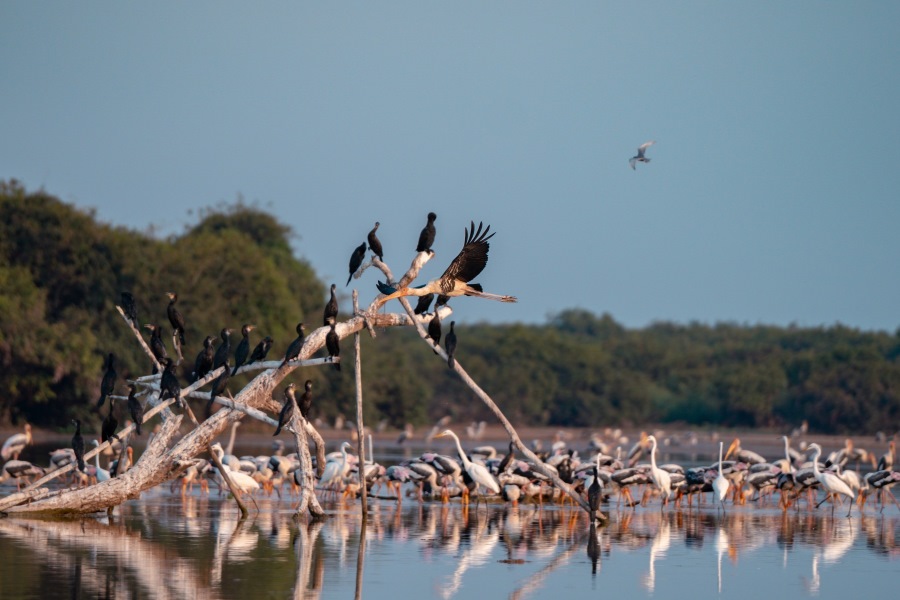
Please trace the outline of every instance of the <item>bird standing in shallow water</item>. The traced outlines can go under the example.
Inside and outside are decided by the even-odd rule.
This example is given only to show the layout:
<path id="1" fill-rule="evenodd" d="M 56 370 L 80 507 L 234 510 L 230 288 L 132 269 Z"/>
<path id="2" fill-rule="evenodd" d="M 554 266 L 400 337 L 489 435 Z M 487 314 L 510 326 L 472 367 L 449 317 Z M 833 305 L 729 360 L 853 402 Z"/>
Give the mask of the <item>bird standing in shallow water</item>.
<path id="1" fill-rule="evenodd" d="M 284 360 L 283 361 L 279 368 L 284 367 L 288 362 L 297 358 L 301 351 L 305 341 L 305 334 L 304 325 L 302 322 L 297 324 L 296 329 L 298 336 L 296 339 L 291 342 L 286 351 Z"/>
<path id="2" fill-rule="evenodd" d="M 230 328 L 223 328 L 220 333 L 221 341 L 215 352 L 213 362 L 212 369 L 216 369 L 222 365 L 227 361 L 231 351 L 230 338 L 232 331 Z"/>
<path id="3" fill-rule="evenodd" d="M 283 405 L 280 412 L 277 426 L 273 436 L 278 436 L 285 425 L 289 424 L 293 416 L 294 404 L 296 399 L 294 390 L 296 385 L 292 382 L 285 388 L 284 395 Z"/>
<path id="4" fill-rule="evenodd" d="M 378 308 L 391 299 L 407 296 L 423 296 L 434 293 L 441 294 L 450 297 L 466 295 L 507 302 L 517 302 L 516 297 L 485 293 L 479 284 L 468 283 L 483 271 L 487 263 L 489 247 L 488 241 L 494 234 L 488 235 L 491 226 L 484 228 L 481 222 L 477 229 L 471 221 L 471 229 L 465 229 L 464 247 L 451 263 L 440 278 L 414 288 L 404 287 L 399 289 L 379 281 L 376 286 L 384 296 L 375 300 L 375 307 Z"/>
<path id="5" fill-rule="evenodd" d="M 416 249 L 416 252 L 430 251 L 435 239 L 436 233 L 434 222 L 436 219 L 436 214 L 430 211 L 427 216 L 427 222 L 424 228 L 421 230 Z"/>
<path id="6" fill-rule="evenodd" d="M 72 422 L 77 427 L 72 439 L 72 446 L 75 456 L 78 470 L 84 473 L 85 469 L 84 456 L 85 447 L 84 440 L 81 433 L 81 424 L 79 419 L 73 419 Z"/>
<path id="7" fill-rule="evenodd" d="M 383 252 L 382 245 L 376 234 L 377 230 L 380 226 L 380 222 L 376 222 L 373 229 L 368 234 L 367 239 L 370 250 L 381 260 L 383 260 Z"/>
<path id="8" fill-rule="evenodd" d="M 813 451 L 812 461 L 814 474 L 821 486 L 826 492 L 826 497 L 822 502 L 832 497 L 832 515 L 833 513 L 835 504 L 838 500 L 839 495 L 844 495 L 851 499 L 847 515 L 849 517 L 851 513 L 855 495 L 848 485 L 837 475 L 831 472 L 820 472 L 818 461 L 822 453 L 821 447 L 816 442 L 808 445 L 807 450 Z"/>
<path id="9" fill-rule="evenodd" d="M 137 385 L 133 382 L 129 382 L 129 394 L 127 402 L 128 409 L 135 426 L 135 431 L 139 437 L 142 433 L 143 409 L 139 401 L 136 396 Z"/>
<path id="10" fill-rule="evenodd" d="M 246 364 L 251 364 L 255 362 L 264 360 L 266 357 L 272 345 L 273 339 L 269 336 L 267 336 L 257 344 Z"/>
<path id="11" fill-rule="evenodd" d="M 249 334 L 254 328 L 254 326 L 249 324 L 244 324 L 242 327 L 242 339 L 239 343 L 235 351 L 235 365 L 231 374 L 232 376 L 236 375 L 238 368 L 244 364 L 250 352 L 250 347 Z"/>
<path id="12" fill-rule="evenodd" d="M 349 274 L 346 286 L 347 284 L 348 286 L 353 276 L 362 264 L 364 259 L 367 245 L 366 242 L 364 242 L 354 250 L 349 261 Z"/>
<path id="13" fill-rule="evenodd" d="M 336 296 L 336 284 L 332 283 L 330 289 L 330 299 L 326 304 L 323 313 L 323 325 L 328 327 L 330 318 L 336 320 L 338 313 L 338 302 Z"/>
<path id="14" fill-rule="evenodd" d="M 32 441 L 31 425 L 26 423 L 24 426 L 25 432 L 12 435 L 5 441 L 0 452 L 0 457 L 1 461 L 18 460 L 19 456 L 26 446 L 30 445 Z"/>
<path id="15" fill-rule="evenodd" d="M 103 405 L 107 396 L 114 391 L 117 375 L 115 368 L 115 357 L 113 353 L 109 353 L 106 363 L 106 370 L 102 379 L 100 389 L 100 397 L 95 408 L 99 410 Z"/>
<path id="16" fill-rule="evenodd" d="M 329 326 L 330 324 L 330 329 L 326 335 L 326 349 L 329 355 L 329 358 L 333 359 L 340 356 L 340 351 L 339 336 L 336 332 L 334 319 L 330 319 Z M 334 366 L 337 371 L 341 371 L 341 366 L 339 362 L 334 362 Z"/>
<path id="17" fill-rule="evenodd" d="M 178 299 L 177 293 L 171 292 L 166 292 L 170 302 L 167 307 L 167 316 L 173 328 L 173 341 L 177 335 L 178 344 L 176 347 L 181 355 L 180 348 L 184 346 L 185 342 L 184 334 L 185 324 L 184 318 L 174 305 Z"/>
<path id="18" fill-rule="evenodd" d="M 450 329 L 445 338 L 445 343 L 444 347 L 448 355 L 448 367 L 452 369 L 455 365 L 455 353 L 457 345 L 457 336 L 454 329 L 455 321 L 451 321 L 450 325 Z"/>
<path id="19" fill-rule="evenodd" d="M 109 410 L 101 425 L 101 442 L 105 442 L 111 438 L 113 438 L 119 441 L 119 437 L 115 434 L 118 424 L 114 414 L 114 406 L 115 402 L 114 398 L 110 398 L 110 403 Z"/>
<path id="20" fill-rule="evenodd" d="M 632 169 L 636 171 L 636 162 L 650 163 L 650 159 L 645 157 L 645 150 L 655 143 L 655 141 L 648 141 L 643 144 L 639 147 L 637 151 L 637 155 L 629 159 L 629 163 Z"/>

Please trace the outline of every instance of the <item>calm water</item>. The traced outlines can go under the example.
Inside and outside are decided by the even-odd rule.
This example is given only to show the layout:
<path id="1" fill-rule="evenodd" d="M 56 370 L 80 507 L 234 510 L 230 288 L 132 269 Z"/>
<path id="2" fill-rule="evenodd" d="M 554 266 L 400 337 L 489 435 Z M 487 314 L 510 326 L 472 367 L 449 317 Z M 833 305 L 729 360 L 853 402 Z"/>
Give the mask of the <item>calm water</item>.
<path id="1" fill-rule="evenodd" d="M 746 506 L 719 513 L 712 509 L 660 512 L 658 505 L 615 512 L 608 526 L 592 531 L 580 509 L 494 506 L 466 509 L 457 504 L 373 501 L 364 537 L 357 505 L 329 506 L 329 519 L 321 523 L 294 522 L 289 500 L 259 499 L 260 512 L 241 523 L 235 503 L 213 494 L 181 497 L 160 489 L 119 507 L 112 517 L 60 521 L 0 519 L 0 598 L 352 598 L 358 592 L 363 598 L 549 598 L 642 597 L 665 598 L 756 598 L 769 592 L 774 597 L 858 597 L 893 588 L 900 566 L 900 546 L 896 541 L 900 519 L 897 507 L 889 506 L 883 517 L 870 510 L 866 516 L 832 517 L 830 509 L 792 511 Z"/>

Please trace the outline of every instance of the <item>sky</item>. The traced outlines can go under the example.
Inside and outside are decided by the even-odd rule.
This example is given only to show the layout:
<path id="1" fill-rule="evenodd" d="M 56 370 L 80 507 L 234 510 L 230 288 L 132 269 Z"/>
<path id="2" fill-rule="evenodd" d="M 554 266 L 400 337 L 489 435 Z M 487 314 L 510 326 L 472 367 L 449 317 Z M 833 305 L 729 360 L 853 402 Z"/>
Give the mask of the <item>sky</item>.
<path id="1" fill-rule="evenodd" d="M 345 287 L 350 254 L 377 220 L 386 260 L 396 275 L 408 268 L 428 211 L 437 212 L 435 254 L 419 279 L 438 277 L 462 247 L 465 226 L 482 221 L 494 230 L 488 263 L 478 280 L 488 292 L 519 297 L 518 304 L 468 298 L 453 300 L 454 318 L 462 322 L 542 322 L 568 307 L 608 314 L 629 328 L 660 321 L 825 326 L 836 324 L 893 332 L 900 325 L 900 2 L 0 2 L 0 179 L 17 178 L 30 191 L 41 189 L 96 214 L 101 221 L 162 235 L 179 234 L 196 221 L 199 209 L 241 199 L 258 205 L 294 228 L 296 255 L 306 258 L 325 282 L 350 290 L 355 285 L 367 304 L 376 295 L 374 271 Z M 644 141 L 656 141 L 633 171 L 627 161 Z"/>

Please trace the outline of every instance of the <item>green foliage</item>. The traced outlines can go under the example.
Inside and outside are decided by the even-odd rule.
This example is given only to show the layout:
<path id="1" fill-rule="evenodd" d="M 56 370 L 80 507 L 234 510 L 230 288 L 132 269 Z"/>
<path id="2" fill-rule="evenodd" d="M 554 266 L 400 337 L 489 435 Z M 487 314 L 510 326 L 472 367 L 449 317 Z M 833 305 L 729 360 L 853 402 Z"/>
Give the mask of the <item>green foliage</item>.
<path id="1" fill-rule="evenodd" d="M 267 334 L 276 340 L 269 357 L 281 356 L 301 319 L 311 328 L 319 325 L 327 289 L 307 262 L 293 257 L 290 242 L 295 232 L 264 211 L 241 202 L 202 211 L 198 220 L 181 235 L 163 239 L 97 222 L 93 213 L 72 207 L 43 192 L 28 193 L 14 182 L 0 185 L 0 424 L 27 420 L 43 426 L 65 426 L 73 415 L 100 421 L 90 409 L 97 398 L 105 354 L 111 351 L 118 355 L 119 393 L 124 393 L 124 378 L 148 373 L 149 363 L 115 309 L 121 290 L 134 294 L 141 322 L 164 325 L 166 343 L 172 353 L 171 330 L 166 317 L 167 291 L 175 291 L 186 322 L 185 365 L 189 371 L 205 337 L 230 326 L 237 340 L 242 323 L 254 324 L 253 344 Z M 893 431 L 900 418 L 900 332 L 863 332 L 842 326 L 815 328 L 657 323 L 639 330 L 627 329 L 608 315 L 571 308 L 551 317 L 545 325 L 457 325 L 459 361 L 517 425 L 598 426 L 667 421 L 747 427 L 790 427 L 806 419 L 814 430 L 825 432 Z M 396 427 L 430 424 L 447 414 L 459 423 L 492 419 L 488 411 L 433 352 L 409 329 L 390 329 L 372 339 L 364 332 L 361 337 L 366 422 L 384 421 Z M 314 381 L 313 416 L 330 421 L 339 415 L 355 420 L 352 337 L 343 342 L 344 371 L 309 369 L 297 374 L 298 385 L 308 378 Z M 244 380 L 239 376 L 229 385 L 235 392 Z M 341 315 L 350 313 L 344 298 Z M 473 301 L 459 297 L 453 304 Z"/>

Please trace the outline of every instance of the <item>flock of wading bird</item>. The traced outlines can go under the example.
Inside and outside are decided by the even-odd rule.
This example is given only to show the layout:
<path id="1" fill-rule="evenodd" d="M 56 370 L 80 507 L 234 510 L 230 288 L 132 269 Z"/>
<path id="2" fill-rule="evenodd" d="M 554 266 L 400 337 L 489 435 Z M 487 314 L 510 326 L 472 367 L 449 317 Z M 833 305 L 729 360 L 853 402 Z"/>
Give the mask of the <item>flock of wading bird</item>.
<path id="1" fill-rule="evenodd" d="M 784 436 L 784 457 L 774 461 L 741 447 L 737 438 L 726 453 L 720 441 L 718 461 L 711 465 L 690 468 L 657 462 L 658 441 L 654 435 L 644 435 L 623 458 L 620 444 L 614 455 L 609 450 L 620 435 L 606 443 L 599 435 L 593 439 L 582 462 L 577 451 L 558 440 L 550 451 L 536 454 L 565 483 L 584 495 L 594 516 L 615 494 L 617 507 L 645 505 L 657 496 L 663 509 L 670 502 L 692 506 L 694 496 L 710 493 L 717 508 L 725 511 L 725 501 L 743 505 L 749 498 L 762 504 L 777 491 L 781 508 L 785 510 L 805 499 L 809 508 L 830 500 L 833 507 L 847 497 L 850 516 L 854 499 L 864 508 L 866 497 L 876 490 L 882 511 L 887 500 L 897 503 L 890 490 L 900 479 L 900 472 L 893 470 L 894 441 L 877 465 L 869 453 L 848 443 L 845 448 L 833 452 L 821 463 L 822 447 L 812 442 L 802 454 L 791 449 L 788 437 Z M 516 459 L 513 442 L 503 457 L 491 446 L 481 446 L 466 452 L 453 430 L 437 428 L 432 436 L 453 438 L 457 451 L 456 457 L 428 452 L 415 459 L 386 467 L 366 460 L 362 480 L 368 494 L 384 484 L 399 503 L 404 493 L 434 499 L 499 497 L 515 504 L 521 500 L 539 503 L 564 501 L 566 495 L 527 461 Z M 377 282 L 381 295 L 372 305 L 377 309 L 390 299 L 417 295 L 416 314 L 425 316 L 436 295 L 438 299 L 426 330 L 435 348 L 442 338 L 438 309 L 453 297 L 465 295 L 515 303 L 516 297 L 485 293 L 473 280 L 486 268 L 491 228 L 472 223 L 466 228 L 463 248 L 441 277 L 418 287 Z M 84 464 L 85 445 L 79 420 L 72 420 L 76 430 L 70 447 L 54 451 L 46 469 L 18 459 L 20 453 L 31 441 L 31 426 L 8 439 L 2 448 L 1 482 L 14 478 L 17 483 L 75 462 L 72 474 L 77 484 L 87 485 L 125 472 L 133 458 L 131 446 L 109 469 L 101 468 L 98 454 L 93 465 Z M 293 492 L 299 485 L 297 454 L 284 455 L 284 443 L 276 442 L 272 456 L 235 457 L 231 452 L 238 423 L 234 423 L 228 450 L 217 444 L 212 447 L 240 493 L 279 493 L 287 483 Z M 194 383 L 222 366 L 221 374 L 213 380 L 205 410 L 210 416 L 215 399 L 228 393 L 228 381 L 242 366 L 264 361 L 272 346 L 273 338 L 266 336 L 250 351 L 252 324 L 241 327 L 242 338 L 232 352 L 230 328 L 222 328 L 217 348 L 213 336 L 206 337 L 188 378 Z M 158 376 L 159 400 L 174 398 L 185 408 L 177 370 L 185 343 L 185 319 L 176 306 L 178 295 L 171 291 L 166 312 L 178 361 L 169 358 L 159 324 L 146 324 L 155 375 L 159 366 L 164 367 Z M 361 493 L 358 463 L 345 441 L 317 470 L 320 490 L 345 496 Z M 101 410 L 107 398 L 111 401 L 95 445 L 119 442 L 114 393 L 118 379 L 113 352 L 107 355 L 96 410 Z M 275 436 L 291 421 L 294 405 L 308 421 L 313 398 L 310 379 L 298 399 L 293 382 L 286 385 Z M 339 338 L 334 329 L 339 311 L 335 284 L 323 312 L 328 358 L 340 370 Z M 196 458 L 179 477 L 183 494 L 197 482 L 207 491 L 209 478 L 218 484 L 221 478 L 216 468 L 203 458 Z M 381 261 L 384 251 L 377 236 L 378 222 L 350 257 L 348 282 L 362 271 L 367 247 Z M 139 436 L 145 413 L 137 394 L 139 380 L 128 381 L 127 407 Z M 436 214 L 429 213 L 415 252 L 433 254 Z M 288 344 L 279 370 L 300 356 L 306 336 L 303 322 L 296 324 L 297 337 Z M 121 296 L 123 314 L 138 332 L 139 323 L 134 298 L 124 291 Z M 443 344 L 452 368 L 457 339 L 452 324 Z M 862 475 L 850 466 L 869 462 L 875 470 Z M 643 490 L 639 502 L 630 491 L 634 486 Z M 649 463 L 638 462 L 649 451 Z M 818 489 L 826 493 L 819 501 Z"/>

